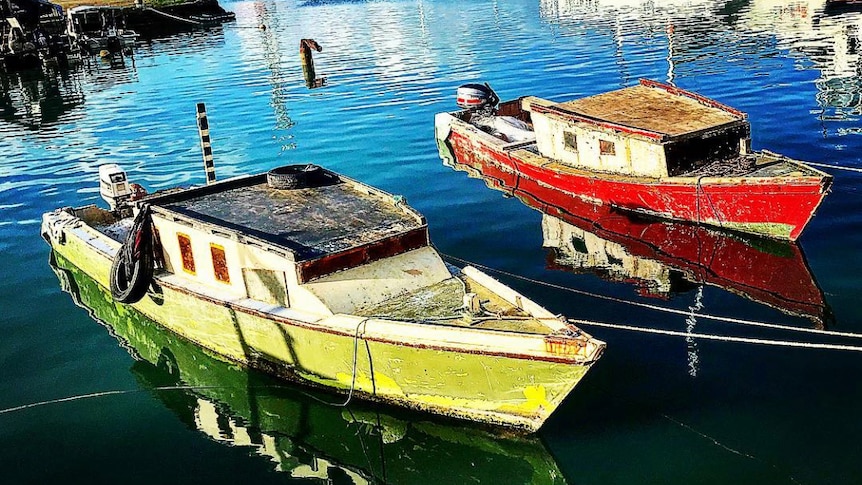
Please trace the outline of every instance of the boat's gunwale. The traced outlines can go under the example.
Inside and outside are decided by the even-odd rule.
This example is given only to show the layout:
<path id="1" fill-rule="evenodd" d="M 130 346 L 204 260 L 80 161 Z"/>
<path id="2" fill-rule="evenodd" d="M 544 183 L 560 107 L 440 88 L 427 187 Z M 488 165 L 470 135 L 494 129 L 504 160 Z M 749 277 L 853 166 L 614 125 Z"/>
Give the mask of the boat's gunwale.
<path id="1" fill-rule="evenodd" d="M 545 335 L 508 330 L 454 326 L 431 322 L 417 322 L 342 314 L 323 316 L 316 321 L 303 321 L 241 304 L 236 298 L 229 300 L 197 291 L 190 286 L 172 282 L 173 273 L 161 272 L 153 276 L 154 283 L 205 301 L 283 324 L 290 325 L 339 336 L 354 337 L 356 333 L 355 329 L 363 322 L 377 322 L 384 325 L 398 325 L 404 328 L 428 328 L 431 332 L 465 336 L 475 336 L 476 343 L 486 341 L 488 337 L 506 337 L 524 342 L 533 341 L 545 343 L 547 337 L 568 338 L 563 334 L 549 333 Z M 589 366 L 600 357 L 606 344 L 583 332 L 587 341 L 595 344 L 596 349 L 590 359 L 574 354 L 529 353 L 526 348 L 519 352 L 485 350 L 460 346 L 455 342 L 442 339 L 434 344 L 413 343 L 405 339 L 399 340 L 371 335 L 366 329 L 362 334 L 363 339 L 380 343 L 421 349 L 545 362 Z M 68 232 L 79 232 L 78 239 L 98 255 L 106 260 L 104 264 L 109 265 L 115 256 L 104 249 L 117 251 L 121 244 L 87 223 L 72 212 L 81 208 L 62 208 L 54 212 L 67 219 L 62 222 L 58 220 L 47 222 L 51 227 L 58 222 Z M 354 329 L 344 330 L 319 323 L 330 319 L 352 321 Z M 533 302 L 521 295 L 524 301 Z M 100 241 L 104 247 L 93 242 Z M 465 341 L 462 345 L 471 345 Z M 294 310 L 286 307 L 276 307 Z"/>

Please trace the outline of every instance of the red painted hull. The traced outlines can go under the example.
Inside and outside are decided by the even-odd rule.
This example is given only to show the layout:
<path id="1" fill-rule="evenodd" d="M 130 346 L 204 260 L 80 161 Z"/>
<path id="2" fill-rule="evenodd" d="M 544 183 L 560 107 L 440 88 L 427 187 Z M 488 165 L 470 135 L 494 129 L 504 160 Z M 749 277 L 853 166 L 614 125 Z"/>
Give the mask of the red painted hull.
<path id="1" fill-rule="evenodd" d="M 571 196 L 632 211 L 675 220 L 696 222 L 773 238 L 796 240 L 828 191 L 832 179 L 827 175 L 820 176 L 759 178 L 679 178 L 657 179 L 607 175 L 584 171 L 560 172 L 527 162 L 517 157 L 517 150 L 505 151 L 491 144 L 482 143 L 476 136 L 467 136 L 454 126 L 447 140 L 456 158 L 467 162 L 493 162 L 537 183 L 544 184 L 567 193 Z"/>
<path id="2" fill-rule="evenodd" d="M 790 314 L 808 318 L 821 327 L 825 325 L 829 312 L 822 290 L 818 286 L 798 245 L 790 242 L 760 239 L 755 237 L 738 235 L 698 225 L 637 217 L 609 206 L 590 203 L 485 159 L 484 164 L 473 157 L 462 165 L 462 158 L 456 155 L 456 168 L 482 177 L 488 186 L 513 195 L 529 206 L 606 240 L 621 245 L 631 256 L 656 261 L 682 272 L 690 283 L 714 285 Z M 550 260 L 549 267 L 566 270 Z"/>

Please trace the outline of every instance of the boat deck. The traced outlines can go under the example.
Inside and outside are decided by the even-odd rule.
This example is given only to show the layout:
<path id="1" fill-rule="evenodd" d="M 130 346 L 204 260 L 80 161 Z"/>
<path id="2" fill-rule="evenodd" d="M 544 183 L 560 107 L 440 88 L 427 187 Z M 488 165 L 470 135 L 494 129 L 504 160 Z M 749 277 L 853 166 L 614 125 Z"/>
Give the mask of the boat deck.
<path id="1" fill-rule="evenodd" d="M 545 335 L 551 333 L 549 326 L 524 311 L 512 305 L 488 289 L 462 274 L 428 287 L 394 297 L 375 305 L 360 310 L 355 313 L 361 316 L 439 324 Z M 477 293 L 484 313 L 474 316 L 465 316 L 461 306 L 465 292 Z"/>
<path id="2" fill-rule="evenodd" d="M 190 218 L 207 222 L 256 237 L 291 250 L 297 261 L 303 261 L 365 245 L 391 237 L 396 237 L 426 226 L 423 218 L 393 197 L 358 183 L 334 178 L 325 183 L 309 188 L 282 190 L 269 187 L 265 179 L 259 176 L 244 179 L 245 183 L 235 183 L 231 186 L 215 189 L 219 184 L 168 196 L 165 200 L 155 199 L 153 204 Z"/>
<path id="3" fill-rule="evenodd" d="M 748 178 L 793 177 L 822 177 L 823 174 L 796 161 L 767 152 L 758 152 L 728 160 L 719 160 L 705 165 L 694 170 L 671 178 L 692 178 L 696 177 L 717 178 L 733 178 L 737 177 Z M 521 161 L 562 173 L 583 173 L 584 170 L 547 158 L 540 154 L 535 143 L 524 146 L 519 146 L 511 153 Z M 634 176 L 623 176 L 608 173 L 608 177 L 631 178 Z"/>

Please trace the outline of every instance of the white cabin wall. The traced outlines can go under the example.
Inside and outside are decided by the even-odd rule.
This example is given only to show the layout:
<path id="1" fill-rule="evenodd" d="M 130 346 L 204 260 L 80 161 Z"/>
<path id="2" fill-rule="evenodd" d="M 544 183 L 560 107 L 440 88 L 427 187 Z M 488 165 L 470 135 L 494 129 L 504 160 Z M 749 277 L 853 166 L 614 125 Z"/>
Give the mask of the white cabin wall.
<path id="1" fill-rule="evenodd" d="M 297 277 L 296 264 L 283 256 L 268 251 L 263 248 L 240 243 L 230 238 L 214 234 L 207 230 L 178 223 L 154 215 L 153 220 L 161 239 L 166 270 L 187 280 L 230 293 L 239 299 L 249 297 L 243 269 L 260 269 L 283 273 L 286 290 L 285 305 L 300 310 L 328 315 L 333 314 L 322 301 L 310 291 L 300 286 Z M 211 242 L 224 248 L 230 282 L 226 283 L 216 279 L 210 248 Z M 189 236 L 195 263 L 195 273 L 191 274 L 183 269 L 181 253 L 177 236 L 178 232 Z"/>
<path id="2" fill-rule="evenodd" d="M 549 158 L 560 159 L 558 153 L 562 143 L 562 137 L 558 141 L 556 135 L 562 136 L 561 132 L 556 129 L 556 125 L 552 125 L 551 118 L 547 115 L 538 113 L 534 111 L 531 116 L 536 137 L 537 148 L 540 154 Z"/>
<path id="3" fill-rule="evenodd" d="M 532 118 L 537 138 L 537 148 L 542 155 L 573 167 L 604 172 L 653 177 L 667 177 L 667 170 L 665 153 L 662 145 L 608 130 L 597 129 L 592 125 L 584 123 L 574 123 L 544 114 L 533 112 Z M 572 150 L 566 147 L 564 133 L 568 131 L 576 134 L 577 150 Z M 615 154 L 601 154 L 600 145 L 601 139 L 613 143 Z"/>
<path id="4" fill-rule="evenodd" d="M 334 313 L 353 313 L 356 309 L 379 303 L 394 296 L 428 286 L 452 277 L 445 264 L 434 249 L 428 246 L 346 270 L 336 272 L 302 285 L 313 295 L 318 298 Z"/>
<path id="5" fill-rule="evenodd" d="M 378 303 L 397 295 L 435 284 L 452 276 L 439 255 L 431 247 L 425 247 L 399 255 L 331 274 L 302 285 L 298 281 L 296 263 L 261 247 L 241 243 L 201 228 L 178 223 L 154 215 L 153 220 L 161 238 L 166 270 L 189 281 L 232 294 L 237 298 L 250 297 L 242 269 L 268 270 L 283 273 L 286 291 L 285 306 L 306 312 L 328 315 L 335 313 L 351 313 L 358 308 Z M 223 282 L 216 279 L 210 248 L 211 242 L 224 248 L 230 282 Z M 178 233 L 186 234 L 190 240 L 196 271 L 192 274 L 183 269 Z"/>
<path id="6" fill-rule="evenodd" d="M 629 138 L 629 157 L 632 162 L 632 174 L 659 178 L 668 176 L 666 153 L 663 145 L 646 141 L 638 138 Z"/>
<path id="7" fill-rule="evenodd" d="M 193 227 L 164 219 L 154 215 L 153 220 L 155 226 L 158 231 L 163 250 L 163 255 L 167 271 L 195 282 L 202 283 L 222 291 L 226 291 L 238 297 L 245 296 L 245 287 L 238 257 L 238 246 L 236 242 L 228 238 L 212 234 L 197 227 Z M 229 282 L 223 282 L 216 279 L 210 244 L 217 244 L 224 249 L 229 278 Z M 185 234 L 190 238 L 195 267 L 194 275 L 183 268 L 182 259 L 178 238 L 178 234 Z"/>

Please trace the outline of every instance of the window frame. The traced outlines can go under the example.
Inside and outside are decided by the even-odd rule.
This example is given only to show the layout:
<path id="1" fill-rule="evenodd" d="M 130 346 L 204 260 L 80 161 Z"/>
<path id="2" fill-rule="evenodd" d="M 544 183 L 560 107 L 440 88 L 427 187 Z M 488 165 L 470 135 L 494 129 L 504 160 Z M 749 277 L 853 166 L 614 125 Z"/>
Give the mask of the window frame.
<path id="1" fill-rule="evenodd" d="M 573 131 L 563 130 L 563 147 L 566 151 L 574 153 L 578 153 L 577 138 L 578 140 L 577 134 Z"/>
<path id="2" fill-rule="evenodd" d="M 191 238 L 188 234 L 177 232 L 177 239 L 180 252 L 181 262 L 183 271 L 192 275 L 196 275 L 196 265 L 194 257 L 194 252 L 192 246 L 192 242 Z"/>
<path id="3" fill-rule="evenodd" d="M 210 243 L 210 252 L 213 268 L 213 274 L 216 281 L 226 284 L 230 284 L 230 273 L 228 267 L 225 249 L 223 246 L 215 243 Z"/>
<path id="4" fill-rule="evenodd" d="M 611 156 L 616 156 L 616 146 L 615 142 L 609 140 L 599 139 L 599 151 L 600 155 Z"/>

